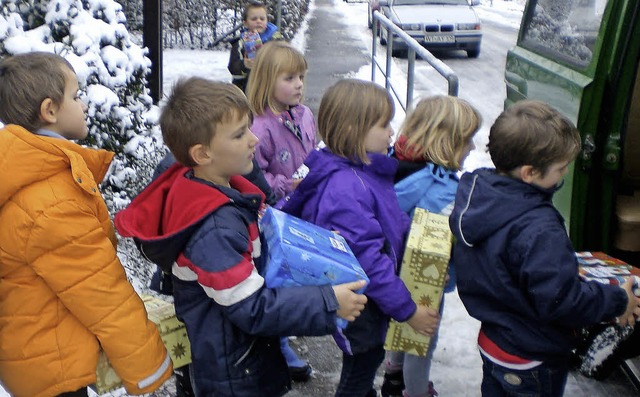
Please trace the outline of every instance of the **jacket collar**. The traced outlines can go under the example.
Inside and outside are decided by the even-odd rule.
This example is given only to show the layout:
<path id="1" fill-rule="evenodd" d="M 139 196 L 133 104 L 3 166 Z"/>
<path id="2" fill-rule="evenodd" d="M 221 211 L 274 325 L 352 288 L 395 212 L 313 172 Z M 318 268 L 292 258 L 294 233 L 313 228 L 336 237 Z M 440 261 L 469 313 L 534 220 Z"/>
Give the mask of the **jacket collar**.
<path id="1" fill-rule="evenodd" d="M 8 125 L 0 131 L 0 147 L 4 148 L 0 155 L 0 178 L 3 182 L 0 186 L 0 205 L 4 204 L 9 198 L 24 187 L 48 178 L 70 168 L 75 183 L 82 189 L 92 195 L 101 195 L 96 184 L 101 182 L 106 174 L 114 154 L 104 150 L 83 147 L 74 142 L 68 140 L 36 135 L 17 125 Z"/>

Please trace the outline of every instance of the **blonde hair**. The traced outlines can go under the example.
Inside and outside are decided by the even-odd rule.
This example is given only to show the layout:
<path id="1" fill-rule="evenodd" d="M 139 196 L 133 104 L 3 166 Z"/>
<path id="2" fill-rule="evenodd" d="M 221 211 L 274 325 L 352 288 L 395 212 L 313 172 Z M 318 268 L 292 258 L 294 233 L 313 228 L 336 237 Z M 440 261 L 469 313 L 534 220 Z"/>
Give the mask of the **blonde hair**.
<path id="1" fill-rule="evenodd" d="M 356 161 L 369 164 L 369 159 L 366 152 L 365 139 L 370 129 L 377 124 L 388 125 L 394 116 L 395 110 L 392 98 L 384 88 L 372 82 L 353 79 L 344 79 L 331 86 L 322 97 L 318 115 L 318 132 L 326 145 L 335 154 Z"/>
<path id="2" fill-rule="evenodd" d="M 247 97 L 256 115 L 262 115 L 267 107 L 274 113 L 279 113 L 274 103 L 274 94 L 277 78 L 284 73 L 300 73 L 305 74 L 308 67 L 304 56 L 296 49 L 289 44 L 283 41 L 270 41 L 261 47 L 256 56 L 254 65 L 248 79 L 247 88 Z"/>
<path id="3" fill-rule="evenodd" d="M 400 129 L 400 136 L 407 137 L 406 148 L 416 155 L 421 156 L 427 161 L 454 170 L 460 170 L 467 145 L 479 128 L 482 120 L 478 111 L 465 100 L 450 96 L 433 96 L 419 101 L 415 108 L 408 116 Z"/>
<path id="4" fill-rule="evenodd" d="M 239 88 L 229 83 L 221 83 L 198 77 L 192 77 L 178 80 L 164 106 L 160 118 L 160 124 L 163 138 L 165 143 L 178 162 L 188 167 L 192 167 L 196 165 L 189 153 L 190 148 L 198 144 L 208 145 L 213 138 L 219 125 L 241 119 L 244 115 L 248 115 L 251 121 L 252 116 L 250 107 L 245 96 Z"/>

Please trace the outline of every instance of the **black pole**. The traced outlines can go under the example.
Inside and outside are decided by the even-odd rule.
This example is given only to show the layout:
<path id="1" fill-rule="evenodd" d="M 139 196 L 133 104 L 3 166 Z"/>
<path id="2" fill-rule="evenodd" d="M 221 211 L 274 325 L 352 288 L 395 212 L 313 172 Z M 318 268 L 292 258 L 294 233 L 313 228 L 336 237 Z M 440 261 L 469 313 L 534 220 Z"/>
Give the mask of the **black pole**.
<path id="1" fill-rule="evenodd" d="M 151 70 L 148 79 L 151 97 L 156 105 L 162 96 L 162 83 L 163 79 L 162 68 L 162 0 L 143 0 L 143 44 L 149 51 L 148 57 L 151 59 Z"/>

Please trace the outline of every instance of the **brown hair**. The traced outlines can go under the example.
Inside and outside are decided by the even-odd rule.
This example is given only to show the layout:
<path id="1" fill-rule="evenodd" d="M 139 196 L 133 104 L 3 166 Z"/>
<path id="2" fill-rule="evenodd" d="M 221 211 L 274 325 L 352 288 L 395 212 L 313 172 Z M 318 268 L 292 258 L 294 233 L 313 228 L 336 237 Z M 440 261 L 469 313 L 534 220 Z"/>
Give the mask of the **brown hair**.
<path id="1" fill-rule="evenodd" d="M 57 106 L 63 101 L 68 72 L 76 73 L 70 63 L 60 55 L 46 52 L 33 52 L 11 56 L 0 62 L 0 120 L 6 124 L 17 124 L 34 133 L 45 124 L 40 118 L 40 108 L 43 101 L 49 97 Z"/>
<path id="2" fill-rule="evenodd" d="M 364 143 L 369 130 L 380 122 L 384 125 L 388 125 L 394 116 L 395 110 L 392 98 L 384 88 L 372 82 L 354 79 L 344 79 L 331 86 L 323 95 L 319 109 L 318 120 L 318 132 L 326 145 L 335 154 L 347 158 L 353 161 L 360 161 L 368 165 L 369 161 Z"/>
<path id="3" fill-rule="evenodd" d="M 523 165 L 530 165 L 544 176 L 553 163 L 565 160 L 573 161 L 581 150 L 580 135 L 578 131 L 570 120 L 555 109 L 543 102 L 534 100 L 525 100 L 516 103 L 504 111 L 496 120 L 490 130 L 488 147 L 492 160 L 498 171 L 507 173 Z"/>
<path id="4" fill-rule="evenodd" d="M 406 147 L 418 156 L 422 156 L 425 160 L 452 170 L 460 170 L 463 155 L 468 143 L 480 127 L 482 119 L 478 111 L 465 100 L 450 96 L 434 96 L 420 100 L 416 106 L 407 117 L 400 130 L 400 135 L 407 138 Z"/>
<path id="5" fill-rule="evenodd" d="M 256 115 L 263 115 L 266 108 L 268 108 L 274 113 L 278 113 L 273 101 L 274 95 L 275 87 L 278 76 L 284 73 L 298 73 L 305 74 L 308 67 L 304 56 L 296 49 L 289 44 L 283 41 L 270 41 L 261 47 L 256 56 L 254 67 L 249 75 L 249 79 L 247 85 L 247 97 Z"/>
<path id="6" fill-rule="evenodd" d="M 246 21 L 248 17 L 249 10 L 259 8 L 265 9 L 265 11 L 268 11 L 266 6 L 264 3 L 257 1 L 253 0 L 249 0 L 246 4 L 243 11 L 242 16 L 242 21 Z"/>
<path id="7" fill-rule="evenodd" d="M 221 123 L 232 122 L 246 115 L 252 117 L 250 107 L 246 98 L 240 89 L 232 84 L 217 82 L 198 77 L 193 77 L 186 79 L 180 79 L 174 86 L 172 92 L 163 108 L 160 118 L 160 124 L 164 141 L 178 162 L 191 168 L 196 165 L 189 153 L 190 148 L 198 144 L 208 145 L 215 134 L 217 126 Z"/>

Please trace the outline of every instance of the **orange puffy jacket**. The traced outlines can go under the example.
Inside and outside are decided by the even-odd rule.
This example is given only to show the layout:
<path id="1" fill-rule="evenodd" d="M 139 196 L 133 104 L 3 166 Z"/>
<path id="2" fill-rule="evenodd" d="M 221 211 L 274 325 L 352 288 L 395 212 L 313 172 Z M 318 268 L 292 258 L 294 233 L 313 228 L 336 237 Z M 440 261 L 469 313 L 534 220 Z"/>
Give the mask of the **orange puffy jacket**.
<path id="1" fill-rule="evenodd" d="M 116 242 L 113 226 L 97 185 L 104 177 L 113 156 L 110 152 L 85 148 L 67 140 L 35 135 L 18 126 L 10 125 L 0 130 L 0 380 L 13 396 L 54 396 L 64 392 L 73 391 L 95 382 L 99 349 L 103 348 L 129 394 L 149 393 L 159 387 L 172 374 L 172 365 L 155 324 L 149 320 L 142 302 L 127 279 L 123 268 L 116 255 Z"/>

